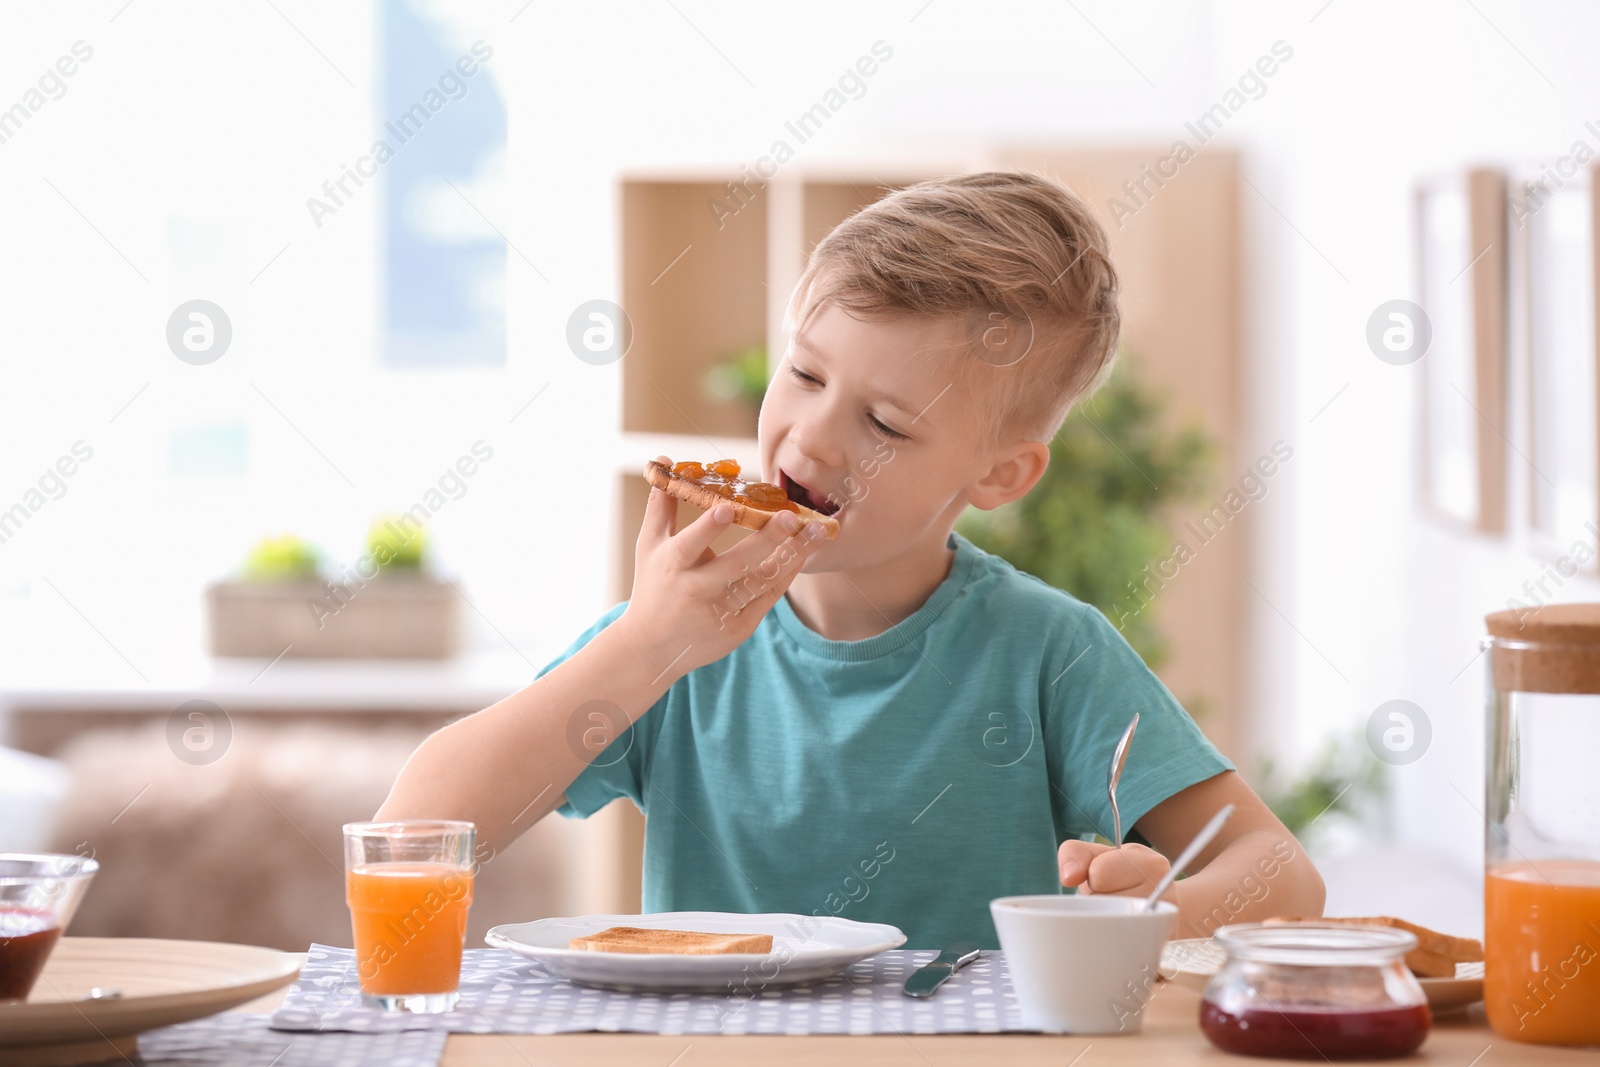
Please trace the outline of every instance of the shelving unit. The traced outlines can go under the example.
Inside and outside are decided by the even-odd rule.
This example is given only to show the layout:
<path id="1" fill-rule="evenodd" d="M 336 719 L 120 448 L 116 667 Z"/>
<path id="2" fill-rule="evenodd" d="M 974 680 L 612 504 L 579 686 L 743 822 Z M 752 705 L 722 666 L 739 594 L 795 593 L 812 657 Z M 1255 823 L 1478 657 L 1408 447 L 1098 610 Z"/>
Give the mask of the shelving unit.
<path id="1" fill-rule="evenodd" d="M 1208 148 L 1118 230 L 1104 205 L 1147 163 L 1166 154 L 1167 148 L 1102 150 L 1073 147 L 993 146 L 928 164 L 783 171 L 763 187 L 737 188 L 738 169 L 627 173 L 620 180 L 620 293 L 635 335 L 622 364 L 622 459 L 616 474 L 620 502 L 612 593 L 620 601 L 632 590 L 634 548 L 647 497 L 640 473 L 645 462 L 661 453 L 676 459 L 730 456 L 757 470 L 756 412 L 738 403 L 711 399 L 700 385 L 708 368 L 751 345 L 766 342 L 770 368 L 784 352 L 783 311 L 811 249 L 839 222 L 893 190 L 937 174 L 1019 166 L 1059 176 L 1097 207 L 1109 231 L 1124 288 L 1124 340 L 1147 378 L 1171 394 L 1177 418 L 1196 417 L 1223 447 L 1218 486 L 1238 476 L 1233 458 L 1243 411 L 1239 253 L 1238 160 L 1225 150 Z M 1226 753 L 1241 737 L 1244 620 L 1243 581 L 1250 515 L 1239 516 L 1237 536 L 1219 537 L 1163 591 L 1155 610 L 1173 648 L 1162 679 L 1182 698 L 1201 694 L 1216 711 L 1201 724 Z M 644 819 L 629 805 L 616 840 L 616 863 L 632 880 L 630 892 L 637 903 Z M 745 535 L 730 530 L 718 552 Z M 680 525 L 694 519 L 694 508 L 681 508 Z"/>

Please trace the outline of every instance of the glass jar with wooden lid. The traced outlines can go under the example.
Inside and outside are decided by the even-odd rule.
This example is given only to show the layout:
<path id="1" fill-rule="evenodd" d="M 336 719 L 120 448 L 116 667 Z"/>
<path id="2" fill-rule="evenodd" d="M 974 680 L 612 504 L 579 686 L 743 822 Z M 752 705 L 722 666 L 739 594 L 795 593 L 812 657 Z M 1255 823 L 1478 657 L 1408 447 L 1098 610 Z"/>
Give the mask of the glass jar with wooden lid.
<path id="1" fill-rule="evenodd" d="M 1490 1024 L 1500 1035 L 1513 1040 L 1566 1045 L 1600 1045 L 1600 759 L 1600 604 L 1562 604 L 1495 612 L 1486 617 L 1487 720 L 1485 1008 Z"/>

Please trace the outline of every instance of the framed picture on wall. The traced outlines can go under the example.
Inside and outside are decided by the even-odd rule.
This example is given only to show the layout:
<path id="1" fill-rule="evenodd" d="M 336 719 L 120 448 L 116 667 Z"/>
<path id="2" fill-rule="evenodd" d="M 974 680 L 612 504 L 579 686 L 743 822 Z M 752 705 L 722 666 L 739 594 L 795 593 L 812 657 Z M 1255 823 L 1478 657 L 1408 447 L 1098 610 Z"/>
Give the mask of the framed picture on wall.
<path id="1" fill-rule="evenodd" d="M 1597 441 L 1597 394 L 1595 230 L 1595 189 L 1592 173 L 1584 168 L 1562 183 L 1547 168 L 1515 177 L 1509 190 L 1508 235 L 1512 254 L 1511 317 L 1521 431 L 1517 436 L 1527 462 L 1514 471 L 1512 482 L 1529 543 L 1543 555 L 1566 556 L 1580 542 L 1594 552 L 1600 539 L 1600 445 Z"/>
<path id="2" fill-rule="evenodd" d="M 1475 170 L 1419 182 L 1415 206 L 1419 302 L 1431 324 L 1432 342 L 1421 362 L 1421 440 L 1419 481 L 1424 509 L 1444 521 L 1489 534 L 1502 534 L 1506 526 L 1506 453 L 1511 444 L 1506 432 L 1505 288 L 1507 267 L 1505 178 L 1497 171 Z"/>

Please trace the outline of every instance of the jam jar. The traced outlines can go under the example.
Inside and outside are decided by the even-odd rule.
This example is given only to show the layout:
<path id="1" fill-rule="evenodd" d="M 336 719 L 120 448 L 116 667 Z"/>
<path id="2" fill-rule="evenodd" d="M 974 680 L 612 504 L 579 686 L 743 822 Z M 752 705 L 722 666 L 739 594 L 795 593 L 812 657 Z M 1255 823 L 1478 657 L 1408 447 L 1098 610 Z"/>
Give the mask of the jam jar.
<path id="1" fill-rule="evenodd" d="M 1228 1053 L 1314 1060 L 1382 1059 L 1410 1055 L 1424 1042 L 1433 1021 L 1425 993 L 1402 959 L 1417 943 L 1415 935 L 1403 930 L 1372 926 L 1297 922 L 1229 925 L 1216 930 L 1215 940 L 1226 951 L 1226 961 L 1207 984 L 1200 1010 L 1200 1028 L 1214 1045 Z"/>

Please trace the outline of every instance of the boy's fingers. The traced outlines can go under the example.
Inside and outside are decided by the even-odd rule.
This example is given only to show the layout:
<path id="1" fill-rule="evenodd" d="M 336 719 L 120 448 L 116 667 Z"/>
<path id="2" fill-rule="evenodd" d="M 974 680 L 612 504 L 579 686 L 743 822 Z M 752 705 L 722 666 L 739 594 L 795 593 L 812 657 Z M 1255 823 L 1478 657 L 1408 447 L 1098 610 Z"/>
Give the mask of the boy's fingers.
<path id="1" fill-rule="evenodd" d="M 731 575 L 742 575 L 755 571 L 762 562 L 771 557 L 780 545 L 790 538 L 799 526 L 798 519 L 792 512 L 781 511 L 776 514 L 758 531 L 724 554 L 724 558 Z"/>
<path id="2" fill-rule="evenodd" d="M 671 535 L 675 527 L 677 512 L 677 499 L 660 489 L 651 485 L 640 535 L 641 541 L 658 541 Z M 670 461 L 664 456 L 658 456 L 656 461 L 666 464 Z"/>
<path id="3" fill-rule="evenodd" d="M 798 534 L 783 538 L 755 567 L 741 566 L 736 576 L 729 580 L 724 606 L 736 614 L 753 605 L 760 612 L 765 612 L 781 597 L 822 538 L 811 539 L 806 530 Z M 768 540 L 751 537 L 758 547 L 765 546 Z M 773 526 L 775 522 L 769 522 L 762 532 Z"/>
<path id="4" fill-rule="evenodd" d="M 1090 864 L 1087 880 L 1083 889 L 1097 893 L 1115 893 L 1135 888 L 1144 883 L 1139 871 L 1120 850 L 1109 850 Z"/>
<path id="5" fill-rule="evenodd" d="M 797 531 L 780 539 L 778 543 L 757 568 L 757 576 L 768 582 L 771 596 L 773 600 L 782 595 L 814 549 L 825 539 L 820 527 L 809 525 L 800 527 Z"/>
<path id="6" fill-rule="evenodd" d="M 1082 840 L 1069 840 L 1062 843 L 1058 850 L 1058 865 L 1060 873 L 1061 884 L 1066 887 L 1081 886 L 1088 880 L 1091 863 L 1099 855 L 1110 850 L 1110 846 Z"/>
<path id="7" fill-rule="evenodd" d="M 655 543 L 671 536 L 676 523 L 678 499 L 653 485 L 650 489 L 640 536 L 641 541 Z"/>
<path id="8" fill-rule="evenodd" d="M 691 566 L 699 561 L 713 543 L 732 523 L 733 507 L 727 504 L 719 504 L 702 514 L 686 527 L 670 537 L 679 563 L 683 567 Z"/>
<path id="9" fill-rule="evenodd" d="M 1140 844 L 1128 844 L 1119 849 L 1108 849 L 1091 862 L 1086 888 L 1095 893 L 1149 893 L 1166 872 L 1168 862 L 1158 853 Z"/>

